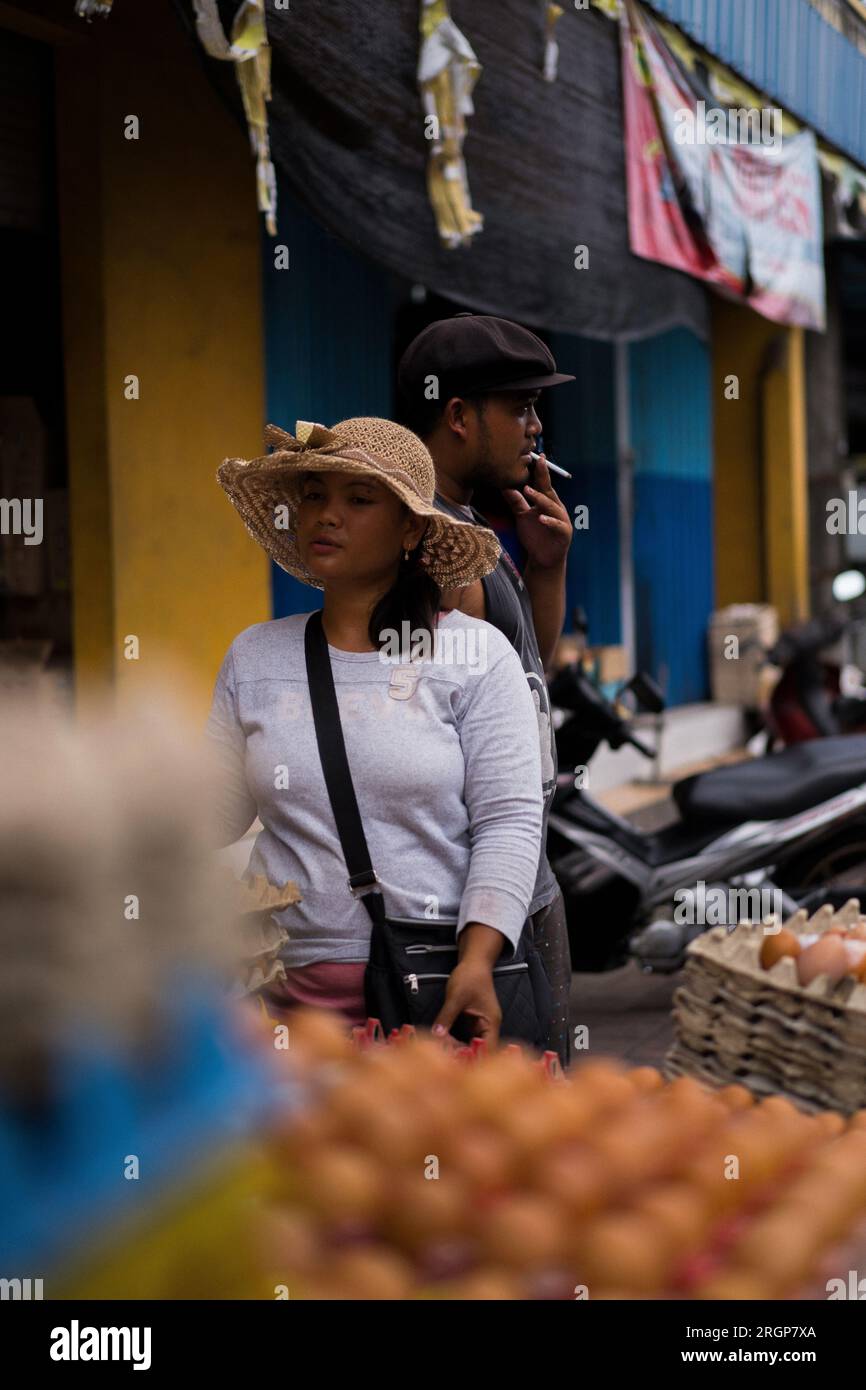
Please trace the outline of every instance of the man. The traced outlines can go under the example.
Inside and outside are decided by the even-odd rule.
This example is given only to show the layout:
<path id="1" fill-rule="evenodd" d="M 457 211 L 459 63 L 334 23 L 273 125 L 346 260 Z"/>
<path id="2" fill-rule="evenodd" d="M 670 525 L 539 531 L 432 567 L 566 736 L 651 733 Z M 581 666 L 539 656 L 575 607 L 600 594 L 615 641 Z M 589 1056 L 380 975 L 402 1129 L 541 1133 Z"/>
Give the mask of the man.
<path id="1" fill-rule="evenodd" d="M 448 514 L 486 526 L 484 518 L 470 506 L 473 491 L 483 484 L 499 489 L 514 516 L 516 532 L 527 558 L 522 576 L 504 549 L 493 573 L 467 587 L 444 594 L 443 604 L 485 619 L 502 630 L 519 655 L 537 707 L 545 800 L 544 832 L 556 782 L 556 751 L 544 672 L 550 667 L 564 620 L 566 559 L 573 531 L 567 511 L 554 492 L 543 454 L 535 465 L 530 456 L 542 427 L 536 409 L 541 389 L 575 379 L 557 372 L 553 354 L 535 334 L 509 321 L 492 316 L 462 314 L 430 324 L 408 347 L 399 365 L 398 381 L 406 423 L 422 437 L 432 456 L 437 476 L 436 505 Z M 571 969 L 563 898 L 545 854 L 544 841 L 531 909 L 535 940 L 544 960 L 554 994 L 554 1016 L 550 1044 L 566 1066 L 570 1056 L 568 1009 Z"/>

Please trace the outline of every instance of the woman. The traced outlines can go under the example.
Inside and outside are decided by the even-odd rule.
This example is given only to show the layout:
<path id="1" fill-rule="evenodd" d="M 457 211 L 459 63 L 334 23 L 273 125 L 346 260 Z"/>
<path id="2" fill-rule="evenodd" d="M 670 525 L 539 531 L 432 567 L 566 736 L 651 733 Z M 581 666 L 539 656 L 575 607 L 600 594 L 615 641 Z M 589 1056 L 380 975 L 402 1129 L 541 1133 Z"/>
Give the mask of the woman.
<path id="1" fill-rule="evenodd" d="M 473 1031 L 495 1043 L 501 1016 L 491 973 L 506 943 L 515 946 L 525 923 L 539 857 L 542 801 L 536 717 L 520 662 L 506 638 L 489 624 L 456 611 L 439 612 L 441 589 L 462 586 L 492 570 L 500 550 L 493 532 L 455 520 L 435 508 L 433 460 L 417 436 L 387 420 L 359 418 L 333 427 L 298 424 L 298 439 L 269 425 L 265 439 L 276 451 L 257 460 L 225 460 L 217 475 L 251 533 L 284 570 L 324 592 L 322 616 L 351 773 L 370 854 L 391 917 L 458 918 L 458 956 L 436 1026 L 446 1030 L 464 1013 Z M 287 982 L 269 996 L 286 1006 L 304 1002 L 339 1008 L 353 1023 L 365 1019 L 363 979 L 372 928 L 363 902 L 351 893 L 316 742 L 304 655 L 305 614 L 254 625 L 234 639 L 219 672 L 208 727 L 224 766 L 223 844 L 238 840 L 258 814 L 264 827 L 256 840 L 245 875 L 263 874 L 272 885 L 295 880 L 302 900 L 274 916 L 290 936 L 282 954 Z"/>

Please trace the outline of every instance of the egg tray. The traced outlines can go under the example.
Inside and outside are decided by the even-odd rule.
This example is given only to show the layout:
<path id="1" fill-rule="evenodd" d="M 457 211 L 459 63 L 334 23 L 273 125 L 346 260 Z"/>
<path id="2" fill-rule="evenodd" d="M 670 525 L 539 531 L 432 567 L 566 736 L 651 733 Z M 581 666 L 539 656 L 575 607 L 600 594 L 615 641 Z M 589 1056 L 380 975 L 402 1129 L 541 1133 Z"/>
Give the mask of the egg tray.
<path id="1" fill-rule="evenodd" d="M 691 943 L 682 984 L 674 994 L 675 1041 L 665 1060 L 668 1074 L 690 1073 L 713 1083 L 743 1083 L 758 1094 L 782 1093 L 806 1108 L 835 1108 L 850 1112 L 866 1104 L 866 986 L 849 976 L 836 983 L 821 975 L 806 986 L 800 984 L 794 959 L 785 956 L 767 970 L 760 963 L 760 951 L 766 936 L 763 925 L 744 924 L 731 931 L 718 927 Z M 824 907 L 811 919 L 802 911 L 784 925 L 797 934 L 822 933 L 831 925 L 850 926 L 860 920 L 858 903 L 853 900 L 837 914 Z"/>
<path id="2" fill-rule="evenodd" d="M 826 1026 L 824 1021 L 805 1013 L 797 1019 L 776 1010 L 772 999 L 763 998 L 757 1006 L 744 1000 L 732 991 L 720 987 L 710 1000 L 694 996 L 686 983 L 675 992 L 674 1003 L 680 1033 L 685 1037 L 692 1035 L 709 1036 L 721 1051 L 735 1054 L 754 1049 L 779 1055 L 782 1059 L 801 1052 L 810 1058 L 812 1065 L 861 1073 L 864 1055 L 863 1044 L 843 1028 Z"/>
<path id="3" fill-rule="evenodd" d="M 664 1073 L 668 1079 L 688 1075 L 713 1087 L 737 1084 L 744 1086 L 760 1098 L 779 1094 L 808 1113 L 837 1109 L 841 1113 L 852 1113 L 857 1107 L 819 1093 L 813 1093 L 809 1087 L 793 1089 L 787 1088 L 764 1071 L 755 1071 L 744 1065 L 735 1069 L 722 1068 L 712 1053 L 702 1056 L 674 1043 L 664 1059 Z"/>

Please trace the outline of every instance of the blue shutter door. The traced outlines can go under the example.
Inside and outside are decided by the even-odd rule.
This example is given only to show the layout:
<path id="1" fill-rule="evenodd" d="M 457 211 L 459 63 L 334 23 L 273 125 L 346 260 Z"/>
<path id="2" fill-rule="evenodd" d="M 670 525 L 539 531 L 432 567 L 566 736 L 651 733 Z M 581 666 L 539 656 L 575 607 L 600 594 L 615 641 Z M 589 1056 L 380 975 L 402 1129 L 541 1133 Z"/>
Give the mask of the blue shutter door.
<path id="1" fill-rule="evenodd" d="M 632 445 L 635 453 L 633 555 L 637 662 L 663 685 L 671 705 L 707 699 L 708 685 L 706 630 L 714 599 L 711 369 L 709 348 L 687 329 L 678 329 L 629 346 Z"/>
<path id="2" fill-rule="evenodd" d="M 359 254 L 337 242 L 294 202 L 285 186 L 280 184 L 278 202 L 279 232 L 275 242 L 263 232 L 263 285 L 265 336 L 267 419 L 293 433 L 298 419 L 330 424 L 358 415 L 392 415 L 392 293 L 389 275 Z M 273 611 L 275 618 L 321 606 L 321 592 L 298 581 L 273 564 L 272 569 Z M 282 244 L 289 248 L 289 269 L 274 267 L 274 247 Z"/>

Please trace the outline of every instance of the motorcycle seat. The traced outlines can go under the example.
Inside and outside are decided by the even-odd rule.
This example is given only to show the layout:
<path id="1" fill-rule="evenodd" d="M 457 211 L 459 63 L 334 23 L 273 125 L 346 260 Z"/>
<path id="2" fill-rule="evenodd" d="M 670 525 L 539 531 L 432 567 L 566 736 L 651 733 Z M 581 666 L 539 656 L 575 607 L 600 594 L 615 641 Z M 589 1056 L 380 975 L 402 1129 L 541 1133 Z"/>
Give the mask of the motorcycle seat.
<path id="1" fill-rule="evenodd" d="M 763 757 L 693 775 L 676 784 L 672 793 L 683 820 L 732 826 L 748 820 L 771 821 L 800 813 L 866 781 L 866 735 L 844 735 L 811 740 Z"/>

